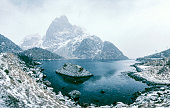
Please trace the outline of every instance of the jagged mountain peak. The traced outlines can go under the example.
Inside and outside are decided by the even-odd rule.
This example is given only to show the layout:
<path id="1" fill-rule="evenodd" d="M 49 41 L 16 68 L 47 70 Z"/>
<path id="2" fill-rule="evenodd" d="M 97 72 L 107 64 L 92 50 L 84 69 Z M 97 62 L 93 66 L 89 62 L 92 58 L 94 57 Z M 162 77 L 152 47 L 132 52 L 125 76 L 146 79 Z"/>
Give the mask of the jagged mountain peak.
<path id="1" fill-rule="evenodd" d="M 55 18 L 54 22 L 59 22 L 62 23 L 60 22 L 65 23 L 69 23 L 68 19 L 64 14 L 63 16 L 57 17 Z"/>
<path id="2" fill-rule="evenodd" d="M 52 26 L 59 27 L 55 29 L 58 30 L 56 29 L 60 30 L 64 30 L 62 29 L 67 28 L 73 27 L 72 26 L 69 21 L 67 17 L 66 16 L 62 16 L 60 17 L 56 17 L 52 22 L 50 26 Z"/>
<path id="3" fill-rule="evenodd" d="M 46 36 L 44 38 L 45 43 L 42 44 L 46 45 L 45 44 L 49 42 L 47 41 L 52 41 L 54 40 L 58 42 L 59 41 L 63 41 L 67 40 L 71 38 L 73 38 L 78 35 L 82 35 L 82 31 L 80 27 L 75 26 L 71 24 L 70 23 L 67 18 L 66 16 L 63 16 L 55 18 L 54 22 L 53 20 L 49 27 L 46 33 Z"/>

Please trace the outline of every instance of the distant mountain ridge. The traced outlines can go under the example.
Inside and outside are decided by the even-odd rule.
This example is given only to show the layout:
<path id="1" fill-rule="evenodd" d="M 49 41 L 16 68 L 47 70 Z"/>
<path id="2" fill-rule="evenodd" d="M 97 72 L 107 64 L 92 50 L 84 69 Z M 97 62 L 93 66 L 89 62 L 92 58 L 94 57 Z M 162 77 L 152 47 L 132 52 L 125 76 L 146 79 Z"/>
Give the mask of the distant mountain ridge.
<path id="1" fill-rule="evenodd" d="M 64 58 L 60 56 L 47 50 L 40 48 L 35 47 L 30 49 L 29 49 L 22 52 L 19 54 L 22 54 L 32 58 L 34 60 L 41 60 L 56 59 L 62 59 Z"/>
<path id="2" fill-rule="evenodd" d="M 21 41 L 21 43 L 20 47 L 23 49 L 29 49 L 35 47 L 39 47 L 41 45 L 41 41 L 39 40 L 41 40 L 41 36 L 37 33 L 36 34 L 28 35 Z"/>
<path id="3" fill-rule="evenodd" d="M 40 47 L 44 49 L 46 49 L 61 56 L 62 56 L 67 59 L 127 59 L 129 58 L 123 55 L 123 54 L 116 46 L 109 42 L 103 42 L 99 37 L 85 33 L 84 32 L 80 27 L 70 24 L 66 16 L 62 16 L 60 17 L 55 19 L 50 25 L 47 31 L 45 36 L 34 43 L 38 43 L 38 47 Z M 35 45 L 27 40 L 28 43 L 26 44 L 24 43 L 27 41 L 23 41 L 20 46 L 23 48 L 25 48 L 37 47 L 37 44 Z M 33 37 L 29 39 L 32 40 Z"/>
<path id="4" fill-rule="evenodd" d="M 170 57 L 170 47 L 169 49 L 162 51 L 158 53 L 147 56 L 144 57 L 148 58 L 159 58 Z"/>
<path id="5" fill-rule="evenodd" d="M 0 34 L 0 53 L 8 52 L 13 53 L 21 52 L 23 50 L 21 48 L 9 39 L 6 37 Z"/>
<path id="6" fill-rule="evenodd" d="M 146 61 L 152 59 L 166 58 L 169 58 L 170 56 L 170 47 L 169 49 L 162 51 L 158 53 L 152 54 L 151 55 L 138 58 L 135 60 L 144 61 L 142 60 Z"/>

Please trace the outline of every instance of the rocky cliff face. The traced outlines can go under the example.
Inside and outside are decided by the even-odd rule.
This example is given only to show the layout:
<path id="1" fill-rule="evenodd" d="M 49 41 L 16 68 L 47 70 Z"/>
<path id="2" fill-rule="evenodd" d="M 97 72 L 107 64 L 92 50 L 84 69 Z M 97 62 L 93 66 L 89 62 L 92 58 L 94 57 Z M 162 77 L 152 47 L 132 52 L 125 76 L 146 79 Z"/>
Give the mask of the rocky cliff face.
<path id="1" fill-rule="evenodd" d="M 70 24 L 67 18 L 68 17 L 62 16 L 60 17 L 55 19 L 50 25 L 48 29 L 44 38 L 40 40 L 43 43 L 39 46 L 60 55 L 61 56 L 62 56 L 69 59 L 77 58 L 82 59 L 127 59 L 127 57 L 123 55 L 123 54 L 117 47 L 112 44 L 106 44 L 109 42 L 103 42 L 100 38 L 96 36 L 90 35 L 84 32 L 80 27 Z M 33 45 L 27 45 L 29 46 L 24 46 L 26 47 L 35 46 Z M 24 44 L 24 45 L 26 44 L 22 43 L 21 46 Z"/>
<path id="2" fill-rule="evenodd" d="M 7 52 L 13 52 L 14 53 L 22 51 L 22 49 L 17 45 L 10 40 L 4 36 L 0 34 L 0 53 Z"/>

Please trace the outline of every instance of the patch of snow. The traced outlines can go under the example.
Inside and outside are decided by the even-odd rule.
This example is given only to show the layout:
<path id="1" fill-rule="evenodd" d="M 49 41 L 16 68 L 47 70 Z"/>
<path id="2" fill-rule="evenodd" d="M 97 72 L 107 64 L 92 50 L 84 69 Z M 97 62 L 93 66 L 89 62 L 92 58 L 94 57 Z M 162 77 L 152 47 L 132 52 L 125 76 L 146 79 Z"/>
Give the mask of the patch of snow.
<path id="1" fill-rule="evenodd" d="M 148 70 L 150 67 L 151 66 L 139 65 L 137 66 L 143 70 Z"/>

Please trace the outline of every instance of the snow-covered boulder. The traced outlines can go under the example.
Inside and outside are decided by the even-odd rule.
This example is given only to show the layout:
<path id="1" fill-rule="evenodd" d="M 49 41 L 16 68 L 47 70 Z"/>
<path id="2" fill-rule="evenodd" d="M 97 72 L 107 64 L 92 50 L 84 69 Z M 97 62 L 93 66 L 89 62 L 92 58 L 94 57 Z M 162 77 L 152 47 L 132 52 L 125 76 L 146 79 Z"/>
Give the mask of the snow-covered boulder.
<path id="1" fill-rule="evenodd" d="M 78 90 L 74 90 L 68 93 L 68 94 L 71 98 L 75 99 L 80 97 L 81 94 Z"/>
<path id="2" fill-rule="evenodd" d="M 56 70 L 56 74 L 57 73 L 68 76 L 73 77 L 88 77 L 93 76 L 91 73 L 82 67 L 81 66 L 69 63 L 65 63 L 61 69 Z"/>

